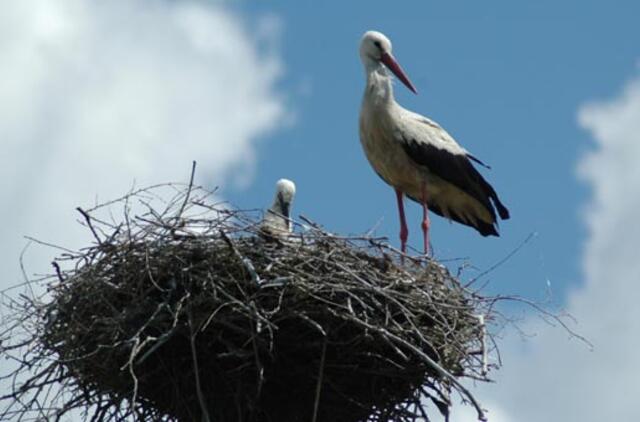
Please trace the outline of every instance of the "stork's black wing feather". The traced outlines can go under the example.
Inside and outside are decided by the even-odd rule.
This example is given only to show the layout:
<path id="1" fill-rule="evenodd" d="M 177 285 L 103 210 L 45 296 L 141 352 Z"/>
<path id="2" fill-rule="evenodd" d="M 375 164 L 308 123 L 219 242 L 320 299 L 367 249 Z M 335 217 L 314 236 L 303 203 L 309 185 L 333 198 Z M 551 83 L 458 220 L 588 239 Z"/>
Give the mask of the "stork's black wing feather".
<path id="1" fill-rule="evenodd" d="M 491 169 L 491 166 L 488 165 L 476 157 L 468 153 L 465 155 L 471 160 L 484 167 L 488 169 Z"/>
<path id="2" fill-rule="evenodd" d="M 402 146 L 411 160 L 427 168 L 429 172 L 457 187 L 475 199 L 487 209 L 495 219 L 495 206 L 501 219 L 509 219 L 509 212 L 499 199 L 494 189 L 475 168 L 466 154 L 451 152 L 423 142 L 419 142 L 414 139 L 403 139 Z"/>
<path id="3" fill-rule="evenodd" d="M 494 224 L 490 224 L 486 222 L 479 219 L 472 221 L 467 220 L 463 218 L 454 210 L 449 210 L 449 212 L 446 216 L 439 207 L 437 203 L 429 204 L 429 210 L 438 215 L 445 218 L 450 218 L 450 219 L 459 223 L 465 225 L 475 228 L 482 236 L 500 236 Z M 416 198 L 409 196 L 409 198 L 419 203 L 421 202 Z"/>

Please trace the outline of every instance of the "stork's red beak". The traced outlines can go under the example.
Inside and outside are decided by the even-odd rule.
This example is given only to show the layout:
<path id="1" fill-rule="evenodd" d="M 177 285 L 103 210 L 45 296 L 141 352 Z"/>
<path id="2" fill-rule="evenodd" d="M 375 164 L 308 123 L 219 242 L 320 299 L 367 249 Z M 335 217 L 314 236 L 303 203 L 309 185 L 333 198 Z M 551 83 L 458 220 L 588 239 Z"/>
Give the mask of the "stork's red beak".
<path id="1" fill-rule="evenodd" d="M 393 56 L 388 53 L 383 53 L 381 57 L 382 62 L 405 86 L 415 94 L 417 94 L 417 90 L 407 76 L 401 67 L 393 57 Z"/>

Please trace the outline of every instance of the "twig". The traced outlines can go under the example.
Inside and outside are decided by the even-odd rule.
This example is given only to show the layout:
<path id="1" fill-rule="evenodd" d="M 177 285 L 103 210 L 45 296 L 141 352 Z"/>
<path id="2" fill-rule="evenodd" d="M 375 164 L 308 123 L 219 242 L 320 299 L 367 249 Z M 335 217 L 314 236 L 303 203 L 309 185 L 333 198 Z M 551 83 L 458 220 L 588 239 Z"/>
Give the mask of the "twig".
<path id="1" fill-rule="evenodd" d="M 47 242 L 34 238 L 30 236 L 24 236 L 25 239 L 30 241 L 31 242 L 44 246 L 49 247 L 60 250 L 64 252 L 73 256 L 76 256 L 78 253 L 78 251 L 73 250 L 51 243 Z"/>
<path id="2" fill-rule="evenodd" d="M 465 286 L 467 288 L 469 287 L 482 277 L 491 272 L 502 265 L 518 252 L 535 237 L 537 236 L 538 232 L 531 232 L 517 247 L 510 252 L 503 258 L 491 266 L 469 281 Z"/>
<path id="3" fill-rule="evenodd" d="M 199 369 L 196 348 L 195 344 L 196 332 L 193 328 L 193 323 L 191 315 L 191 311 L 189 308 L 189 318 L 190 340 L 191 351 L 194 370 L 194 374 L 197 394 L 199 403 L 202 413 L 202 422 L 210 422 L 210 419 L 208 410 L 201 387 Z"/>
<path id="4" fill-rule="evenodd" d="M 57 261 L 53 260 L 55 261 L 52 261 L 52 265 L 54 268 L 59 281 L 64 283 L 64 279 L 61 272 L 61 269 Z"/>
<path id="5" fill-rule="evenodd" d="M 311 422 L 316 422 L 317 420 L 321 392 L 323 383 L 322 384 L 323 379 L 325 363 L 326 350 L 328 341 L 328 337 L 325 336 L 323 343 L 320 363 L 319 368 L 318 380 L 317 380 L 315 396 L 313 417 Z"/>
<path id="6" fill-rule="evenodd" d="M 524 303 L 525 304 L 531 307 L 538 312 L 542 316 L 550 318 L 558 323 L 563 329 L 569 333 L 571 337 L 575 337 L 586 345 L 591 350 L 593 350 L 594 346 L 587 338 L 579 334 L 565 323 L 560 316 L 545 309 L 540 305 L 530 300 L 517 296 L 497 296 L 493 298 L 496 301 L 506 300 Z M 551 325 L 553 325 L 548 321 L 544 321 Z"/>
<path id="7" fill-rule="evenodd" d="M 195 159 L 192 163 L 192 165 L 189 183 L 186 191 L 184 200 L 176 217 L 178 219 L 181 217 L 189 201 L 193 186 L 195 173 L 196 169 L 196 163 Z"/>
<path id="8" fill-rule="evenodd" d="M 84 218 L 89 228 L 99 245 L 102 245 L 102 240 L 101 240 L 92 224 L 90 215 L 86 212 L 80 207 L 76 207 L 76 209 Z"/>
<path id="9" fill-rule="evenodd" d="M 480 338 L 481 343 L 482 363 L 481 374 L 485 377 L 488 373 L 488 353 L 487 349 L 486 340 L 487 333 L 484 315 L 480 314 L 475 316 L 478 320 L 481 333 L 481 340 Z"/>
<path id="10" fill-rule="evenodd" d="M 262 281 L 259 275 L 256 271 L 254 266 L 250 260 L 242 255 L 235 246 L 224 230 L 220 230 L 219 232 L 221 236 L 228 246 L 229 246 L 248 272 L 253 282 L 258 286 L 262 284 Z"/>

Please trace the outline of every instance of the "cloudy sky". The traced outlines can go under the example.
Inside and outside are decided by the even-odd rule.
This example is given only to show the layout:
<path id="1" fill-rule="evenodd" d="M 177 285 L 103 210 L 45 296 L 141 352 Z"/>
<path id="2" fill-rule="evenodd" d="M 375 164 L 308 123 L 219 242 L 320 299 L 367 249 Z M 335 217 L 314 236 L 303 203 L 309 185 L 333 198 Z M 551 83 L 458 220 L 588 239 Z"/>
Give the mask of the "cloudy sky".
<path id="1" fill-rule="evenodd" d="M 520 325 L 533 336 L 524 341 L 517 333 L 505 332 L 502 344 L 504 366 L 493 385 L 475 390 L 495 422 L 552 420 L 635 421 L 634 397 L 640 394 L 639 366 L 633 356 L 640 347 L 640 260 L 640 229 L 636 216 L 640 203 L 640 132 L 640 4 L 632 1 L 445 2 L 427 1 L 418 3 L 312 1 L 232 2 L 150 0 L 97 2 L 88 0 L 8 0 L 0 5 L 0 166 L 3 228 L 0 244 L 3 289 L 20 282 L 18 258 L 29 236 L 73 248 L 88 242 L 73 209 L 124 193 L 132 186 L 187 179 L 191 160 L 199 161 L 198 182 L 221 187 L 222 195 L 238 206 L 254 208 L 269 202 L 276 179 L 289 176 L 299 185 L 294 209 L 335 231 L 359 234 L 377 225 L 376 233 L 396 241 L 398 225 L 393 192 L 373 174 L 362 153 L 357 134 L 357 117 L 364 77 L 356 50 L 361 33 L 369 29 L 383 30 L 393 41 L 395 54 L 421 93 L 416 97 L 398 85 L 398 101 L 439 121 L 468 149 L 494 168 L 485 172 L 513 213 L 498 239 L 484 239 L 471 230 L 433 218 L 432 240 L 438 259 L 462 258 L 474 265 L 462 274 L 467 279 L 501 259 L 532 233 L 537 235 L 518 254 L 489 275 L 488 293 L 519 294 L 536 301 L 549 295 L 577 319 L 573 327 L 593 342 L 593 350 L 530 314 Z M 29 274 L 47 271 L 54 252 L 38 246 L 28 248 L 25 260 Z M 419 207 L 411 204 L 408 211 L 411 244 L 419 248 Z M 457 407 L 457 420 L 472 420 L 472 413 Z M 451 261 L 453 269 L 463 261 Z"/>

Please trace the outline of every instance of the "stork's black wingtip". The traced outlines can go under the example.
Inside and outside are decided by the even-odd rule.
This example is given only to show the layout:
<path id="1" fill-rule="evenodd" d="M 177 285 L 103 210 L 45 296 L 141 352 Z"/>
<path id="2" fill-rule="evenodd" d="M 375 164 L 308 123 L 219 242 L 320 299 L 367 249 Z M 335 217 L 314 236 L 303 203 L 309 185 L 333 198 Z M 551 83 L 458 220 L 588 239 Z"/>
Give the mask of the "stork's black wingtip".
<path id="1" fill-rule="evenodd" d="M 474 227 L 483 237 L 494 236 L 499 237 L 499 233 L 496 226 L 494 224 L 490 224 L 483 222 Z"/>
<path id="2" fill-rule="evenodd" d="M 496 205 L 498 210 L 498 213 L 501 219 L 504 220 L 508 220 L 510 217 L 510 213 L 508 209 L 503 205 L 500 202 L 496 201 Z"/>

